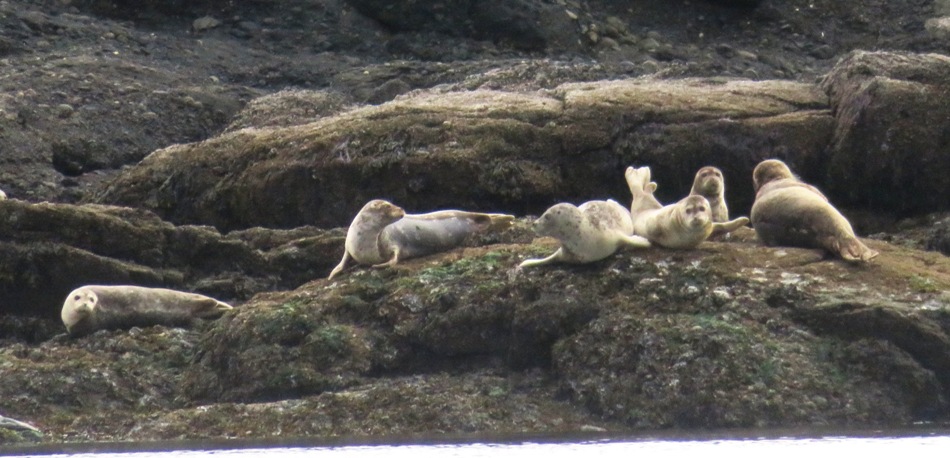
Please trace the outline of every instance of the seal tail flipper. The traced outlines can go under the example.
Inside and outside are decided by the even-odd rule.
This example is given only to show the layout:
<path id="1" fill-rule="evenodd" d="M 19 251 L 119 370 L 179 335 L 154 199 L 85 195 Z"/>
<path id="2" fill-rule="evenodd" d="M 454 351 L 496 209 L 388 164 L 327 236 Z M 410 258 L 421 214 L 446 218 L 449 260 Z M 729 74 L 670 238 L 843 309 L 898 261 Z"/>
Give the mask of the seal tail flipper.
<path id="1" fill-rule="evenodd" d="M 225 312 L 233 309 L 233 306 L 224 302 L 218 301 L 216 301 L 217 303 L 214 308 L 214 312 L 223 314 Z"/>
<path id="2" fill-rule="evenodd" d="M 710 236 L 728 233 L 732 232 L 749 224 L 750 220 L 746 217 L 740 217 L 730 221 L 722 222 L 714 222 Z"/>
<path id="3" fill-rule="evenodd" d="M 506 229 L 512 226 L 515 220 L 514 215 L 493 213 L 491 214 L 485 214 L 489 217 L 489 221 L 486 230 L 494 232 Z"/>
<path id="4" fill-rule="evenodd" d="M 649 167 L 645 167 L 635 168 L 631 166 L 625 170 L 625 178 L 631 193 L 635 196 L 639 193 L 643 192 L 652 193 L 656 188 L 656 184 L 650 182 L 651 173 Z"/>
<path id="5" fill-rule="evenodd" d="M 199 295 L 201 299 L 196 306 L 195 314 L 198 318 L 209 319 L 217 318 L 224 314 L 225 312 L 234 309 L 231 305 L 217 300 L 213 298 Z"/>
<path id="6" fill-rule="evenodd" d="M 339 263 L 331 272 L 327 278 L 329 280 L 331 280 L 339 273 L 345 268 L 347 262 L 350 258 L 349 252 L 345 250 L 343 257 Z"/>
<path id="7" fill-rule="evenodd" d="M 647 248 L 652 246 L 651 242 L 647 238 L 637 235 L 633 235 L 621 234 L 620 239 L 625 245 L 636 248 Z"/>
<path id="8" fill-rule="evenodd" d="M 867 262 L 879 255 L 879 252 L 868 247 L 859 240 L 853 237 L 842 239 L 834 239 L 832 243 L 834 247 L 834 251 L 840 255 L 845 260 L 851 262 Z"/>
<path id="9" fill-rule="evenodd" d="M 547 257 L 539 259 L 528 259 L 524 261 L 519 264 L 518 268 L 531 267 L 551 263 L 559 259 L 562 255 L 562 248 L 560 248 L 554 253 Z"/>
<path id="10" fill-rule="evenodd" d="M 657 188 L 657 183 L 650 181 L 651 175 L 650 167 L 646 167 L 635 168 L 631 166 L 626 169 L 625 174 L 625 178 L 632 197 L 630 208 L 631 214 L 635 219 L 639 212 L 649 209 L 656 209 L 661 208 L 664 206 L 652 195 Z"/>

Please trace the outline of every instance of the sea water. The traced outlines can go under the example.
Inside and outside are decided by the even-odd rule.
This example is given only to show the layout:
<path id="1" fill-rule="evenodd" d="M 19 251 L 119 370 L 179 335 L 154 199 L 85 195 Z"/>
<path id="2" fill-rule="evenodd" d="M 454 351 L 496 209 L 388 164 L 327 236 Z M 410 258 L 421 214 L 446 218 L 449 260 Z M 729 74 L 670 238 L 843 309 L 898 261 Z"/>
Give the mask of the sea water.
<path id="1" fill-rule="evenodd" d="M 870 457 L 879 456 L 925 458 L 950 456 L 950 430 L 875 432 L 815 435 L 720 437 L 663 437 L 607 438 L 567 441 L 553 439 L 423 443 L 412 443 L 357 445 L 256 445 L 242 446 L 237 441 L 225 442 L 164 444 L 165 450 L 143 450 L 156 444 L 96 444 L 62 445 L 58 449 L 0 449 L 1 456 L 17 456 L 89 458 L 235 458 L 270 457 L 291 458 L 316 456 L 330 458 L 525 458 L 598 457 L 617 456 L 657 458 L 690 456 L 734 458 L 788 458 L 845 457 L 851 456 Z"/>

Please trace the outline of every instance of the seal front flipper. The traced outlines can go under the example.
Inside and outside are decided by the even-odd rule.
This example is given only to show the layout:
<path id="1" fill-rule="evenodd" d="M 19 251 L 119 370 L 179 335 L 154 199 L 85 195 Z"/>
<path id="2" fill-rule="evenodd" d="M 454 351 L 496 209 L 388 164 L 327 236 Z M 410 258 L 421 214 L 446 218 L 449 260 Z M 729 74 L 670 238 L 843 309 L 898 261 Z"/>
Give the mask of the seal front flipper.
<path id="1" fill-rule="evenodd" d="M 712 232 L 709 236 L 715 235 L 729 233 L 734 231 L 749 224 L 750 220 L 746 217 L 741 217 L 730 221 L 724 222 L 716 222 L 712 224 Z"/>
<path id="2" fill-rule="evenodd" d="M 628 246 L 636 248 L 648 248 L 652 246 L 651 242 L 647 238 L 640 236 L 636 235 L 618 234 L 618 238 L 624 243 Z"/>
<path id="3" fill-rule="evenodd" d="M 377 268 L 391 267 L 396 265 L 399 261 L 400 249 L 398 246 L 393 246 L 393 254 L 391 258 L 387 261 L 383 263 L 372 265 L 372 267 Z"/>
<path id="4" fill-rule="evenodd" d="M 547 257 L 538 259 L 528 259 L 519 264 L 518 268 L 537 266 L 546 264 L 554 262 L 560 259 L 563 255 L 563 248 L 559 248 L 553 254 Z"/>
<path id="5" fill-rule="evenodd" d="M 332 280 L 337 274 L 343 271 L 347 263 L 350 258 L 349 252 L 344 250 L 344 254 L 343 257 L 339 263 L 331 272 L 327 278 L 328 280 Z"/>

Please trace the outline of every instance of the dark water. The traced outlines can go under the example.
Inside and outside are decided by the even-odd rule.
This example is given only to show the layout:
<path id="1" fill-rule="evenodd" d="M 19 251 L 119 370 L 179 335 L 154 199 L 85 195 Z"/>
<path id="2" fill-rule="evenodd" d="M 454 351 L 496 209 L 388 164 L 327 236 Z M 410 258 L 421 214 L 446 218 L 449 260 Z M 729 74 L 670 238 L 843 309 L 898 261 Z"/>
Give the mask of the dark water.
<path id="1" fill-rule="evenodd" d="M 276 443 L 257 445 L 235 441 L 156 444 L 92 444 L 24 449 L 0 449 L 0 456 L 11 456 L 113 458 L 178 458 L 255 457 L 275 456 L 285 458 L 316 456 L 334 458 L 539 458 L 619 456 L 656 458 L 689 456 L 741 458 L 805 458 L 830 456 L 847 457 L 889 456 L 893 458 L 950 457 L 950 429 L 933 430 L 868 431 L 837 434 L 801 433 L 756 435 L 748 433 L 729 438 L 721 435 L 613 438 L 581 439 L 568 441 L 548 438 L 513 440 L 429 443 L 413 443 L 354 445 L 281 445 Z M 166 448 L 162 450 L 144 450 L 156 446 Z"/>

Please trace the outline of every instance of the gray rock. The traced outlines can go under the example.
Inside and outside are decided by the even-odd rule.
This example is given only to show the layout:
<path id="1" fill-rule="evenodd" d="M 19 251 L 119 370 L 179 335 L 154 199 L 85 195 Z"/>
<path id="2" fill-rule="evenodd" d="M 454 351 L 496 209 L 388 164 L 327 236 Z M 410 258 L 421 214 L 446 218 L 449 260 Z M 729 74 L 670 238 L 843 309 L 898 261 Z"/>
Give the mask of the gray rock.
<path id="1" fill-rule="evenodd" d="M 871 208 L 877 211 L 907 214 L 941 211 L 950 208 L 950 173 L 950 155 L 945 153 L 945 121 L 950 115 L 950 57 L 936 54 L 923 54 L 857 51 L 842 59 L 821 83 L 830 98 L 836 122 L 825 174 L 818 179 L 824 187 L 840 198 L 835 204 Z"/>

